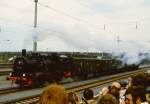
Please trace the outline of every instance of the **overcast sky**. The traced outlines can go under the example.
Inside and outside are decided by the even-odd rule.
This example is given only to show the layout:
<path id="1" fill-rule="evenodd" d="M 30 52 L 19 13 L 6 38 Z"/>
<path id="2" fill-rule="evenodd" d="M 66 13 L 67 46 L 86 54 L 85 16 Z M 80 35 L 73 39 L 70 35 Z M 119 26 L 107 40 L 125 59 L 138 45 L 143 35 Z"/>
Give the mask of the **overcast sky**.
<path id="1" fill-rule="evenodd" d="M 150 0 L 39 0 L 38 9 L 38 18 L 37 29 L 33 28 L 34 16 L 34 0 L 0 0 L 0 51 L 19 51 L 23 48 L 26 48 L 28 50 L 32 50 L 33 44 L 33 40 L 37 38 L 38 46 L 38 51 L 80 51 L 97 52 L 101 51 L 114 52 L 119 51 L 124 52 L 129 51 L 133 52 L 138 51 L 138 52 L 150 50 L 150 34 Z M 118 43 L 117 40 L 121 40 Z"/>

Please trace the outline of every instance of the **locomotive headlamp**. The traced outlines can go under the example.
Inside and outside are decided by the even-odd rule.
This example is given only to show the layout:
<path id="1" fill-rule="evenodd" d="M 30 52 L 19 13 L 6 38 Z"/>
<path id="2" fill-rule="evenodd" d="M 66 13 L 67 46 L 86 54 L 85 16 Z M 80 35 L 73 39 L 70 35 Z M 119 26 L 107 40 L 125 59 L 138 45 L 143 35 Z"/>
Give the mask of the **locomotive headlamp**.
<path id="1" fill-rule="evenodd" d="M 18 64 L 20 65 L 24 62 L 21 61 L 19 61 Z"/>
<path id="2" fill-rule="evenodd" d="M 24 73 L 23 76 L 24 77 L 27 75 Z"/>
<path id="3" fill-rule="evenodd" d="M 12 73 L 9 73 L 9 76 L 12 76 Z"/>

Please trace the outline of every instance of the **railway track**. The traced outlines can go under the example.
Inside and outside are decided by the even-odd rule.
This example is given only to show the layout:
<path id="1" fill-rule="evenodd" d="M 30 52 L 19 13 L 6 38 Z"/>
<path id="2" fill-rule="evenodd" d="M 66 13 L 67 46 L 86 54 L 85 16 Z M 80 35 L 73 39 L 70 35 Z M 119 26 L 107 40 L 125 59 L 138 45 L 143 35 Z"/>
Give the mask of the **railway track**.
<path id="1" fill-rule="evenodd" d="M 8 94 L 9 93 L 13 93 L 21 90 L 18 88 L 7 88 L 5 89 L 0 89 L 0 95 Z"/>
<path id="2" fill-rule="evenodd" d="M 0 95 L 4 95 L 9 93 L 13 93 L 21 91 L 31 90 L 31 88 L 27 88 L 21 89 L 17 87 L 13 88 L 0 89 Z"/>
<path id="3" fill-rule="evenodd" d="M 5 75 L 10 75 L 8 74 L 12 71 L 0 71 L 0 76 Z"/>
<path id="4" fill-rule="evenodd" d="M 67 90 L 67 92 L 73 92 L 71 91 L 78 93 L 78 94 L 84 92 L 82 91 L 86 88 L 99 88 L 109 83 L 111 83 L 115 81 L 120 81 L 118 80 L 126 79 L 131 76 L 142 72 L 147 70 L 147 68 L 148 67 L 144 68 L 141 70 L 132 71 L 132 72 L 123 73 L 116 75 L 111 76 L 113 77 L 109 76 L 107 79 L 105 78 L 101 80 L 91 81 L 92 82 L 88 81 L 86 82 L 88 83 L 81 84 L 74 86 L 66 88 Z M 31 96 L 30 96 L 23 98 L 14 100 L 14 101 L 2 103 L 5 104 L 38 104 L 38 102 L 40 94 L 37 95 Z"/>

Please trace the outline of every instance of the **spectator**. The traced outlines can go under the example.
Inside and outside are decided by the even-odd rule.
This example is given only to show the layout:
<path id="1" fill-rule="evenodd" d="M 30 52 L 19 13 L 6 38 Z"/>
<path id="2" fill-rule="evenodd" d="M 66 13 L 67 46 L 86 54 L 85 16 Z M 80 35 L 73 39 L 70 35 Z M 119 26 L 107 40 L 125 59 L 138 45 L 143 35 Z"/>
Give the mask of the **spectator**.
<path id="1" fill-rule="evenodd" d="M 128 88 L 132 86 L 132 77 L 129 77 L 128 80 L 128 85 L 126 87 Z"/>
<path id="2" fill-rule="evenodd" d="M 129 87 L 126 92 L 125 95 L 125 103 L 128 104 L 141 104 L 143 101 L 144 103 L 143 98 L 145 96 L 144 92 L 145 94 L 145 90 L 143 86 L 131 86 L 133 87 Z"/>
<path id="3" fill-rule="evenodd" d="M 100 93 L 98 100 L 102 98 L 101 97 L 106 95 L 109 94 L 113 95 L 119 103 L 119 92 L 121 88 L 121 86 L 119 82 L 114 82 L 110 85 L 112 86 L 104 87 Z"/>
<path id="4" fill-rule="evenodd" d="M 103 87 L 100 93 L 101 96 L 105 95 L 110 91 L 108 90 L 112 87 L 108 86 L 110 87 Z"/>
<path id="5" fill-rule="evenodd" d="M 150 74 L 148 74 L 146 78 L 146 82 L 147 86 L 146 91 L 146 95 L 145 96 L 148 103 L 150 104 Z M 149 69 L 149 71 L 150 71 L 150 70 Z"/>
<path id="6" fill-rule="evenodd" d="M 150 84 L 150 75 L 146 76 L 146 84 L 149 88 Z"/>
<path id="7" fill-rule="evenodd" d="M 150 104 L 150 93 L 147 93 L 146 96 L 147 103 Z"/>
<path id="8" fill-rule="evenodd" d="M 103 96 L 99 99 L 99 100 L 97 104 L 119 104 L 119 103 L 116 98 L 112 95 L 111 94 L 107 94 Z"/>
<path id="9" fill-rule="evenodd" d="M 124 81 L 122 81 L 120 82 L 121 86 L 121 89 L 119 93 L 120 93 L 119 96 L 120 96 L 119 99 L 120 104 L 124 104 L 125 99 L 125 95 L 124 97 L 126 90 L 126 88 L 128 83 Z"/>
<path id="10" fill-rule="evenodd" d="M 146 86 L 146 75 L 145 77 L 144 73 L 139 73 L 141 74 L 138 74 L 132 77 L 132 86 L 136 86 L 141 85 L 142 86 Z"/>
<path id="11" fill-rule="evenodd" d="M 128 84 L 126 81 L 121 81 L 120 83 L 121 87 L 121 91 L 123 89 L 127 89 L 126 88 Z"/>
<path id="12" fill-rule="evenodd" d="M 121 85 L 119 82 L 113 82 L 111 88 L 110 88 L 108 93 L 114 95 L 112 96 L 116 97 L 117 101 L 119 102 L 120 93 Z"/>
<path id="13" fill-rule="evenodd" d="M 74 92 L 70 92 L 69 94 L 68 92 L 68 96 L 69 104 L 80 104 L 79 98 L 78 97 Z"/>
<path id="14" fill-rule="evenodd" d="M 46 88 L 43 92 L 39 101 L 39 104 L 69 104 L 68 99 L 67 93 L 66 92 L 63 86 L 58 85 L 54 84 L 52 85 L 50 85 L 47 87 Z"/>
<path id="15" fill-rule="evenodd" d="M 139 73 L 141 74 L 138 74 L 132 77 L 132 86 L 134 89 L 135 91 L 136 89 L 136 94 L 140 93 L 140 95 L 141 93 L 140 98 L 142 102 L 146 101 L 145 91 L 147 86 L 148 86 L 147 80 L 147 76 L 143 73 Z"/>
<path id="16" fill-rule="evenodd" d="M 150 104 L 150 87 L 147 87 L 146 92 L 146 96 L 145 94 L 147 102 Z"/>
<path id="17" fill-rule="evenodd" d="M 119 82 L 113 82 L 111 86 L 113 86 L 117 88 L 119 91 L 121 88 L 121 86 Z"/>
<path id="18" fill-rule="evenodd" d="M 116 96 L 116 98 L 118 101 L 119 103 L 119 89 L 114 86 L 112 86 L 109 90 L 109 92 L 107 93 L 112 94 L 115 98 Z"/>
<path id="19" fill-rule="evenodd" d="M 95 104 L 96 102 L 94 99 L 94 95 L 93 90 L 92 90 L 88 88 L 84 90 L 83 95 L 83 99 L 82 97 L 83 103 L 84 104 Z"/>
<path id="20" fill-rule="evenodd" d="M 89 100 L 93 98 L 94 96 L 94 94 L 92 90 L 88 88 L 84 90 L 83 95 L 86 100 Z"/>

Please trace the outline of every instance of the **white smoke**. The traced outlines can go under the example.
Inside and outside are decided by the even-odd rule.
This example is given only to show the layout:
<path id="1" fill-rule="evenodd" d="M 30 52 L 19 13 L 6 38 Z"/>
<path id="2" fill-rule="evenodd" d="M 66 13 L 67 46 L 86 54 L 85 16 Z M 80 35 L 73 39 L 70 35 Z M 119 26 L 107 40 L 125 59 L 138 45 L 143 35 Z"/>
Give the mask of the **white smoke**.
<path id="1" fill-rule="evenodd" d="M 116 54 L 116 53 L 113 54 L 114 56 L 120 58 L 118 59 L 122 60 L 123 63 L 126 64 L 130 65 L 135 64 L 142 64 L 140 63 L 144 60 L 150 60 L 150 54 L 147 52 L 143 53 L 145 52 L 131 51 L 133 52 L 129 51 L 131 52 L 127 51 L 129 52 L 119 53 Z"/>
<path id="2" fill-rule="evenodd" d="M 55 51 L 70 51 L 68 52 L 75 50 L 79 52 L 83 52 L 81 51 L 88 52 L 106 52 L 114 54 L 115 56 L 119 56 L 122 55 L 122 61 L 127 64 L 139 64 L 143 59 L 147 58 L 147 57 L 143 55 L 138 55 L 143 52 L 145 48 L 144 45 L 137 42 L 128 41 L 124 41 L 120 36 L 120 43 L 117 42 L 117 39 L 115 35 L 109 34 L 110 33 L 103 30 L 97 30 L 84 25 L 79 23 L 69 24 L 57 24 L 51 23 L 51 25 L 46 27 L 50 27 L 48 28 L 40 28 L 32 29 L 25 42 L 25 46 L 28 46 L 29 44 L 33 44 L 33 40 L 37 40 L 38 43 L 43 42 L 49 38 L 51 38 L 51 40 L 47 42 L 45 46 L 43 47 L 47 47 L 51 50 L 54 50 L 54 46 L 55 48 L 56 46 Z M 63 44 L 61 48 L 60 45 L 60 44 Z M 40 48 L 42 47 L 37 47 Z M 58 29 L 59 27 L 59 31 Z M 52 42 L 53 40 L 53 44 Z"/>

